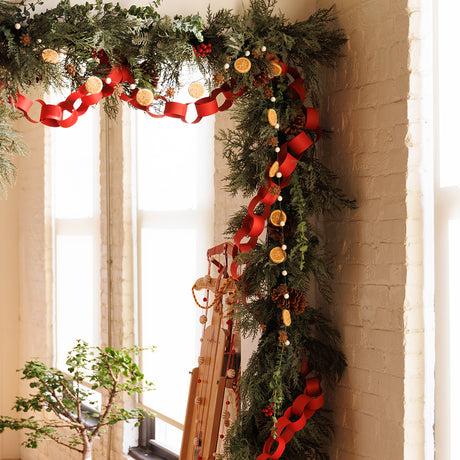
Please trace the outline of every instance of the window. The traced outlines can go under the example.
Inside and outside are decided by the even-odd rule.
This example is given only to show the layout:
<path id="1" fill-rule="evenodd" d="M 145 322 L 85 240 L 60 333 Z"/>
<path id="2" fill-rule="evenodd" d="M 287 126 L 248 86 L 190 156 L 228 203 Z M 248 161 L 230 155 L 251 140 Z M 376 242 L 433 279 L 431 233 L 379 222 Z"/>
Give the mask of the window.
<path id="1" fill-rule="evenodd" d="M 139 111 L 132 114 L 133 149 L 136 159 L 136 207 L 139 331 L 139 341 L 142 346 L 157 345 L 156 352 L 143 354 L 142 368 L 147 379 L 155 382 L 156 390 L 142 395 L 142 403 L 158 414 L 155 423 L 155 440 L 174 452 L 179 453 L 186 407 L 190 372 L 196 366 L 199 352 L 201 329 L 198 318 L 200 314 L 192 299 L 191 288 L 195 280 L 207 271 L 206 250 L 213 245 L 214 167 L 214 120 L 209 118 L 196 125 L 188 125 L 176 119 L 166 118 L 154 120 Z M 185 79 L 193 81 L 197 76 L 192 74 Z M 180 95 L 174 100 L 181 100 Z"/>
<path id="2" fill-rule="evenodd" d="M 177 454 L 180 449 L 191 370 L 197 365 L 201 337 L 200 313 L 191 296 L 191 288 L 195 280 L 207 272 L 206 250 L 213 245 L 214 169 L 214 120 L 209 118 L 196 125 L 188 125 L 176 119 L 153 119 L 141 111 L 125 110 L 119 120 L 109 123 L 99 108 L 92 108 L 70 129 L 49 128 L 52 192 L 54 261 L 55 361 L 58 368 L 65 368 L 66 354 L 80 337 L 92 345 L 122 346 L 135 342 L 144 347 L 157 346 L 155 353 L 145 352 L 140 363 L 147 380 L 155 382 L 156 391 L 141 395 L 139 403 L 157 414 L 155 421 L 141 436 L 153 452 L 161 450 L 164 456 Z M 202 77 L 194 73 L 185 77 L 183 94 L 178 94 L 174 100 L 191 101 L 187 93 L 188 83 Z M 51 101 L 63 98 L 53 95 Z M 129 124 L 124 118 L 129 113 Z M 130 318 L 127 323 L 119 318 Z"/>
<path id="3" fill-rule="evenodd" d="M 52 209 L 54 258 L 54 276 L 55 364 L 60 368 L 64 368 L 67 352 L 74 347 L 78 338 L 86 341 L 91 345 L 96 346 L 100 344 L 100 216 L 99 171 L 99 140 L 100 120 L 98 110 L 90 110 L 77 124 L 68 129 L 49 129 L 51 155 Z M 52 98 L 59 97 L 53 94 Z"/>

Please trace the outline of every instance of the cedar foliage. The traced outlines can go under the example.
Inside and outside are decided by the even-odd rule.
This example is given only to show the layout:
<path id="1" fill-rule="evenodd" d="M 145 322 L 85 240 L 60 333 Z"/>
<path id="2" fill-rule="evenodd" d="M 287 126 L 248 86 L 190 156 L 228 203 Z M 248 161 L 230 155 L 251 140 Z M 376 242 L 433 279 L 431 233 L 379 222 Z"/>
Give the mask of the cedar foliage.
<path id="1" fill-rule="evenodd" d="M 162 17 L 155 11 L 158 1 L 149 6 L 125 8 L 99 0 L 81 5 L 71 5 L 69 0 L 61 0 L 55 8 L 39 13 L 35 10 L 43 1 L 13 3 L 0 0 L 0 100 L 7 101 L 19 91 L 26 91 L 39 85 L 45 89 L 78 88 L 90 75 L 105 76 L 111 67 L 122 65 L 129 67 L 138 87 L 150 88 L 157 95 L 163 95 L 168 87 L 178 88 L 181 68 L 192 63 L 199 67 L 210 89 L 230 81 L 235 93 L 244 90 L 233 106 L 234 128 L 219 134 L 228 168 L 226 187 L 229 193 L 251 197 L 266 180 L 267 166 L 276 159 L 273 138 L 281 145 L 303 129 L 301 108 L 303 103 L 314 107 L 318 106 L 322 67 L 336 65 L 346 38 L 344 32 L 335 27 L 333 9 L 321 9 L 305 20 L 292 23 L 277 9 L 276 0 L 252 0 L 241 16 L 226 9 L 213 12 L 209 9 L 205 20 L 198 15 Z M 303 155 L 291 177 L 289 185 L 282 190 L 283 201 L 274 203 L 273 208 L 281 207 L 287 215 L 287 226 L 281 229 L 268 226 L 265 238 L 261 238 L 253 251 L 239 256 L 246 269 L 239 283 L 240 299 L 237 317 L 243 334 L 256 337 L 263 330 L 257 349 L 241 379 L 242 409 L 227 438 L 225 458 L 233 460 L 253 460 L 258 456 L 277 419 L 305 388 L 305 377 L 299 371 L 305 359 L 322 375 L 324 388 L 332 392 L 346 365 L 338 333 L 326 318 L 321 306 L 330 299 L 330 257 L 326 253 L 321 235 L 315 225 L 317 218 L 354 205 L 337 186 L 337 178 L 322 162 L 313 145 Z M 305 428 L 288 443 L 283 459 L 327 459 L 327 447 L 332 431 L 331 413 L 321 408 L 308 422 Z M 22 150 L 8 124 L 9 116 L 3 108 L 0 112 L 0 178 L 3 184 L 13 181 L 15 170 L 11 159 Z M 287 329 L 282 323 L 280 310 L 272 298 L 272 291 L 284 284 L 309 301 L 303 313 L 292 315 L 292 325 Z M 309 90 L 308 99 L 304 102 L 291 96 L 288 76 L 271 77 L 270 60 L 279 61 L 298 69 Z M 269 260 L 269 251 L 283 241 L 287 246 L 286 277 L 282 277 L 280 267 Z M 237 72 L 231 64 L 248 52 L 252 70 L 243 74 Z M 58 64 L 45 63 L 41 58 L 41 52 L 48 48 L 59 50 L 62 56 Z M 228 233 L 232 236 L 240 227 L 246 212 L 244 207 L 229 220 Z M 278 115 L 279 131 L 267 123 L 267 110 L 274 107 Z M 201 57 L 194 50 L 200 43 L 212 45 L 212 52 Z M 104 106 L 109 115 L 115 115 L 117 108 L 116 100 L 111 98 Z M 272 404 L 275 412 L 273 417 L 265 417 L 263 409 Z M 283 345 L 279 340 L 280 331 L 288 335 L 290 346 Z M 125 83 L 120 89 L 128 95 L 133 90 Z M 30 36 L 30 45 L 25 45 L 23 34 Z M 76 71 L 72 74 L 66 71 L 70 64 Z M 306 131 L 316 141 L 317 132 Z"/>

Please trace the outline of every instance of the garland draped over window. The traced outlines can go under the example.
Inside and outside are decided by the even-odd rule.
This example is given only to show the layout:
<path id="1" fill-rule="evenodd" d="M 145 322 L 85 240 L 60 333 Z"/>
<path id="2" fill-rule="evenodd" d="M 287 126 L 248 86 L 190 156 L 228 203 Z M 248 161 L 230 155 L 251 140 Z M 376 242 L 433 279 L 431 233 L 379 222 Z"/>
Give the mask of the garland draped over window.
<path id="1" fill-rule="evenodd" d="M 340 349 L 340 337 L 325 317 L 322 308 L 331 298 L 329 262 L 314 222 L 317 217 L 354 205 L 336 185 L 336 177 L 322 162 L 314 146 L 321 136 L 318 111 L 320 72 L 322 66 L 335 66 L 346 38 L 342 30 L 335 28 L 331 9 L 319 10 L 306 20 L 291 23 L 276 8 L 275 0 L 252 0 L 241 16 L 228 10 L 209 11 L 206 18 L 191 16 L 160 17 L 156 10 L 157 1 L 146 7 L 121 8 L 118 4 L 97 2 L 72 6 L 68 0 L 63 0 L 54 8 L 37 13 L 36 9 L 43 1 L 13 3 L 0 1 L 0 111 L 0 183 L 3 189 L 14 181 L 16 171 L 13 158 L 26 150 L 9 123 L 21 113 L 31 120 L 62 129 L 77 122 L 90 106 L 102 101 L 108 115 L 115 116 L 120 99 L 155 118 L 165 116 L 178 118 L 178 122 L 199 122 L 201 118 L 231 108 L 235 127 L 219 134 L 228 168 L 226 187 L 231 194 L 241 193 L 252 201 L 229 220 L 228 231 L 238 249 L 231 272 L 238 285 L 237 306 L 233 319 L 245 336 L 261 335 L 258 346 L 239 382 L 241 410 L 226 439 L 225 458 L 234 460 L 297 459 L 325 459 L 332 432 L 331 414 L 321 409 L 324 400 L 321 381 L 333 389 L 345 367 L 345 358 Z M 189 86 L 189 93 L 197 101 L 188 105 L 175 102 L 181 68 L 192 63 L 200 68 L 204 81 Z M 34 88 L 61 90 L 70 86 L 73 92 L 54 105 L 28 99 L 24 94 Z M 34 103 L 39 109 L 39 117 L 31 115 Z M 316 287 L 319 294 L 313 302 L 311 293 Z M 207 88 L 209 96 L 202 97 Z"/>

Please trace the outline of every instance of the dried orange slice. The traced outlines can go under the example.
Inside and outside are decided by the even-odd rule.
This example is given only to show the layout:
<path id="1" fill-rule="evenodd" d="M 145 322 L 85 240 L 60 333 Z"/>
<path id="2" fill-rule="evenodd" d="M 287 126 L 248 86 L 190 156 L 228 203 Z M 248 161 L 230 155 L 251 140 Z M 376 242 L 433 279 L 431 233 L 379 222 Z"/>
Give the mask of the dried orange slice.
<path id="1" fill-rule="evenodd" d="M 270 223 L 275 226 L 281 226 L 281 222 L 286 222 L 287 218 L 285 212 L 279 209 L 275 209 L 277 210 L 272 211 L 270 215 Z"/>
<path id="2" fill-rule="evenodd" d="M 136 95 L 136 100 L 139 104 L 139 105 L 147 107 L 148 106 L 153 102 L 154 97 L 153 92 L 149 89 L 143 88 L 138 91 Z"/>
<path id="3" fill-rule="evenodd" d="M 42 52 L 41 56 L 43 61 L 48 63 L 55 64 L 59 61 L 59 57 L 58 53 L 54 50 L 50 49 L 46 49 Z"/>
<path id="4" fill-rule="evenodd" d="M 282 317 L 284 325 L 287 327 L 289 327 L 291 324 L 291 316 L 289 310 L 285 309 L 283 309 L 282 313 Z"/>
<path id="5" fill-rule="evenodd" d="M 271 166 L 269 169 L 269 177 L 271 178 L 275 176 L 279 169 L 279 162 L 277 161 L 275 161 Z"/>
<path id="6" fill-rule="evenodd" d="M 273 77 L 277 77 L 281 75 L 282 73 L 282 67 L 275 61 L 270 61 L 270 67 L 271 73 Z"/>
<path id="7" fill-rule="evenodd" d="M 198 99 L 198 98 L 202 97 L 205 91 L 205 89 L 202 83 L 198 82 L 194 82 L 189 85 L 188 91 L 191 97 Z"/>
<path id="8" fill-rule="evenodd" d="M 238 58 L 234 63 L 234 66 L 235 70 L 239 73 L 247 73 L 251 68 L 251 62 L 248 58 L 244 57 L 240 57 L 242 58 Z"/>
<path id="9" fill-rule="evenodd" d="M 280 247 L 275 247 L 270 251 L 269 256 L 270 260 L 273 262 L 278 264 L 283 262 L 286 258 L 286 254 L 284 250 Z"/>
<path id="10" fill-rule="evenodd" d="M 277 123 L 277 115 L 276 111 L 272 108 L 269 108 L 267 114 L 268 121 L 271 126 L 275 126 Z"/>
<path id="11" fill-rule="evenodd" d="M 85 89 L 91 94 L 95 94 L 99 93 L 102 89 L 103 87 L 103 83 L 101 79 L 95 76 L 91 76 L 86 80 L 85 85 Z"/>

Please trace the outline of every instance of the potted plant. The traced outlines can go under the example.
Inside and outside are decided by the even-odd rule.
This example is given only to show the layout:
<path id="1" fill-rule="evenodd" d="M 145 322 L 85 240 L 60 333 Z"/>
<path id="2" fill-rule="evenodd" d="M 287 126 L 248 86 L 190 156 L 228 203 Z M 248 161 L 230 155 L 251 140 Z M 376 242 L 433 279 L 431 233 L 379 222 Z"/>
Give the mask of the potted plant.
<path id="1" fill-rule="evenodd" d="M 94 440 L 102 435 L 108 427 L 122 421 L 136 420 L 137 426 L 146 415 L 143 409 L 137 408 L 128 410 L 119 405 L 121 395 L 138 393 L 153 389 L 152 383 L 144 381 L 144 376 L 133 358 L 144 349 L 137 347 L 124 348 L 117 350 L 110 348 L 91 347 L 85 342 L 80 340 L 68 354 L 66 362 L 67 372 L 50 367 L 37 360 L 28 361 L 22 370 L 22 380 L 27 380 L 32 391 L 28 397 L 17 397 L 14 408 L 17 412 L 36 413 L 30 416 L 19 418 L 0 416 L 0 434 L 7 428 L 14 430 L 25 430 L 26 439 L 22 444 L 30 448 L 36 448 L 41 440 L 51 440 L 81 453 L 83 460 L 90 460 Z M 95 391 L 100 393 L 102 398 L 101 407 L 96 411 Z"/>

